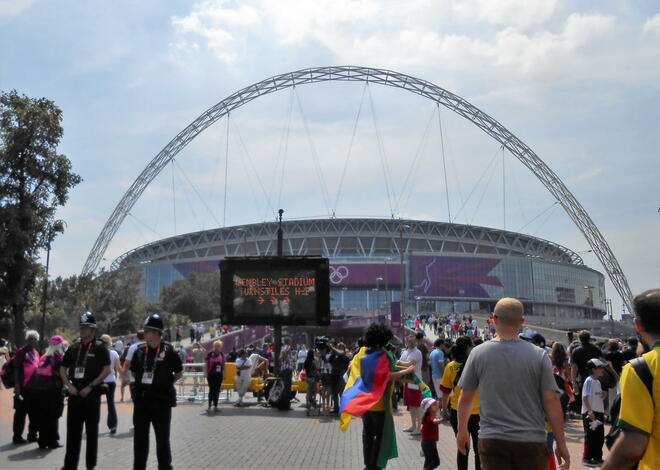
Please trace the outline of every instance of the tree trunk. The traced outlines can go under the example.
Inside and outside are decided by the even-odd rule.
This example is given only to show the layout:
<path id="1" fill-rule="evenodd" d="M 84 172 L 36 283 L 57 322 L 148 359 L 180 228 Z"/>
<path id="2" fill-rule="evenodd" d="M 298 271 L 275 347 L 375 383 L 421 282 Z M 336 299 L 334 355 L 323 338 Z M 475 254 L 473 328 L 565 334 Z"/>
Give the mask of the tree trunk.
<path id="1" fill-rule="evenodd" d="M 19 304 L 15 302 L 12 304 L 13 328 L 14 339 L 13 340 L 16 347 L 22 346 L 24 342 L 24 338 L 25 318 L 24 306 Z"/>

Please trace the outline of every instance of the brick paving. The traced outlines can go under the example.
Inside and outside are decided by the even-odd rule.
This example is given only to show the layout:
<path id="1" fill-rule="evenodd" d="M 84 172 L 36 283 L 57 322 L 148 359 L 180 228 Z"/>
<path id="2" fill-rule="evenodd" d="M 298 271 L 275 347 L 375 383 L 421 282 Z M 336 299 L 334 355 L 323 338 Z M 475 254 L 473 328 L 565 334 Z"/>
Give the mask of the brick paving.
<path id="1" fill-rule="evenodd" d="M 207 415 L 203 403 L 182 404 L 173 410 L 172 437 L 173 464 L 176 469 L 254 469 L 262 470 L 321 469 L 332 470 L 361 468 L 361 419 L 354 420 L 346 433 L 340 432 L 337 418 L 323 417 L 307 417 L 304 410 L 295 403 L 293 411 L 283 412 L 256 406 L 256 400 L 251 400 L 254 406 L 238 409 L 227 403 L 221 405 L 221 413 Z M 16 446 L 11 443 L 11 391 L 0 390 L 0 469 L 55 469 L 63 464 L 64 450 L 42 451 L 34 444 Z M 119 423 L 117 436 L 111 437 L 105 425 L 106 407 L 103 403 L 100 428 L 98 469 L 126 469 L 132 467 L 131 403 L 118 403 Z M 424 459 L 420 456 L 420 440 L 400 431 L 410 422 L 406 412 L 399 411 L 395 417 L 399 457 L 391 461 L 387 468 L 392 470 L 421 468 Z M 455 446 L 453 433 L 449 425 L 442 425 L 440 431 L 439 451 L 441 459 L 441 470 L 455 469 Z M 572 469 L 581 469 L 581 426 L 579 421 L 568 421 L 569 443 L 573 461 Z M 152 433 L 149 469 L 156 469 L 155 444 Z M 64 417 L 60 422 L 60 432 L 64 437 L 66 423 Z M 84 466 L 84 449 L 80 469 Z M 469 469 L 473 470 L 473 461 L 471 457 Z"/>

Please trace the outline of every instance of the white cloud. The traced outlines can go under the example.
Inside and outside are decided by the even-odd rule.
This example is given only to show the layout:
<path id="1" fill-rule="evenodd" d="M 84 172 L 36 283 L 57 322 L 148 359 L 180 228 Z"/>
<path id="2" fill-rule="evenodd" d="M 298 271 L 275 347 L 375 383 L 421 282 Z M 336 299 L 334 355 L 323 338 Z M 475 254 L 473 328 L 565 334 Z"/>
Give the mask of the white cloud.
<path id="1" fill-rule="evenodd" d="M 654 16 L 650 18 L 644 23 L 643 27 L 643 31 L 645 34 L 654 35 L 660 36 L 660 12 Z"/>
<path id="2" fill-rule="evenodd" d="M 0 0 L 0 17 L 12 17 L 20 14 L 30 8 L 38 0 Z"/>
<path id="3" fill-rule="evenodd" d="M 544 23 L 550 19 L 557 10 L 557 0 L 500 0 L 496 1 L 490 0 L 463 0 L 455 3 L 452 8 L 462 19 L 483 22 L 498 25 L 525 27 Z"/>
<path id="4" fill-rule="evenodd" d="M 571 13 L 560 18 L 556 1 L 531 2 L 522 0 L 449 2 L 445 8 L 439 8 L 437 3 L 420 0 L 394 6 L 373 0 L 358 2 L 349 0 L 309 2 L 305 1 L 273 2 L 262 0 L 248 0 L 235 7 L 223 2 L 207 0 L 196 5 L 188 16 L 172 19 L 180 37 L 172 49 L 191 49 L 187 44 L 200 42 L 221 62 L 234 65 L 255 60 L 254 53 L 264 54 L 262 49 L 246 50 L 246 44 L 262 43 L 265 48 L 272 44 L 284 51 L 319 45 L 333 57 L 335 63 L 375 66 L 409 71 L 424 70 L 442 78 L 449 70 L 489 83 L 487 93 L 497 93 L 501 87 L 527 87 L 531 93 L 542 96 L 544 89 L 576 83 L 614 81 L 655 86 L 660 78 L 660 48 L 640 37 L 638 27 L 619 23 L 614 16 L 601 13 Z M 645 32 L 660 30 L 660 15 L 648 20 L 643 27 Z M 482 27 L 485 21 L 492 27 Z"/>
<path id="5" fill-rule="evenodd" d="M 570 179 L 571 183 L 576 183 L 585 181 L 590 180 L 594 178 L 603 173 L 605 169 L 601 167 L 596 167 L 591 169 L 590 169 L 585 172 L 575 176 Z"/>

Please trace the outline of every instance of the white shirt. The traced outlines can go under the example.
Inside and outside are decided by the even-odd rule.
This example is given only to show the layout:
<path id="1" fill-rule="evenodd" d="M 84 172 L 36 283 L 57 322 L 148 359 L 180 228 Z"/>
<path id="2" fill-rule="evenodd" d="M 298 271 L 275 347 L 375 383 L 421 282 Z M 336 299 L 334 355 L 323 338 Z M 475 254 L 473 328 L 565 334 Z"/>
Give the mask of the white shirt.
<path id="1" fill-rule="evenodd" d="M 604 413 L 604 407 L 603 396 L 604 396 L 600 382 L 589 375 L 583 384 L 582 397 L 588 397 L 591 408 L 594 412 Z M 588 412 L 583 399 L 581 413 L 584 414 Z"/>
<path id="2" fill-rule="evenodd" d="M 297 362 L 298 364 L 302 364 L 304 363 L 307 356 L 308 352 L 307 350 L 302 350 L 302 349 L 298 351 L 298 357 Z"/>
<path id="3" fill-rule="evenodd" d="M 251 376 L 254 372 L 261 357 L 257 352 L 251 354 L 248 358 L 251 364 L 251 368 L 249 369 L 249 373 Z"/>
<path id="4" fill-rule="evenodd" d="M 239 357 L 236 361 L 236 366 L 239 367 L 243 367 L 250 364 L 250 358 L 243 359 Z M 238 370 L 237 368 L 237 375 L 243 377 L 247 376 L 248 377 L 252 376 L 251 375 L 252 369 L 250 368 L 251 369 L 246 369 Z"/>
<path id="5" fill-rule="evenodd" d="M 140 345 L 144 344 L 144 342 L 142 341 L 138 341 L 130 346 L 126 356 L 126 361 L 130 362 L 135 352 Z"/>
<path id="6" fill-rule="evenodd" d="M 110 358 L 110 374 L 104 379 L 104 383 L 113 383 L 116 381 L 115 372 L 116 364 L 119 359 L 119 355 L 116 351 L 111 349 L 109 352 Z"/>
<path id="7" fill-rule="evenodd" d="M 422 374 L 422 360 L 423 360 L 421 351 L 416 347 L 412 349 L 407 349 L 402 352 L 400 360 L 404 362 L 408 362 L 415 361 L 415 373 L 421 380 Z M 407 385 L 409 389 L 414 390 L 420 389 L 417 385 L 408 383 Z"/>

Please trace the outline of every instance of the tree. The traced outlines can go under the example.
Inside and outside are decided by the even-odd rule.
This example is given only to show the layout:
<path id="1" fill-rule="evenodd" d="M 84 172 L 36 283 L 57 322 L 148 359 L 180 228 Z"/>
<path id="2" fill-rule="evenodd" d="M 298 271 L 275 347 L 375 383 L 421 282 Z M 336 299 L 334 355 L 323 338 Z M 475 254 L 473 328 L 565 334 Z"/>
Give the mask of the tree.
<path id="1" fill-rule="evenodd" d="M 216 271 L 211 273 L 191 273 L 184 279 L 175 282 L 163 290 L 160 297 L 161 303 L 166 311 L 179 315 L 187 315 L 194 322 L 220 318 L 220 272 Z"/>
<path id="2" fill-rule="evenodd" d="M 6 317 L 10 312 L 13 322 L 15 344 L 22 344 L 28 295 L 36 279 L 38 250 L 45 248 L 56 208 L 66 203 L 69 191 L 81 181 L 80 176 L 74 173 L 69 159 L 56 151 L 63 132 L 61 124 L 62 112 L 52 101 L 45 98 L 33 99 L 13 91 L 0 94 L 0 311 Z"/>
<path id="3" fill-rule="evenodd" d="M 46 327 L 45 331 L 49 334 L 57 332 L 62 333 L 71 338 L 76 338 L 78 330 L 78 319 L 83 312 L 90 311 L 95 315 L 99 333 L 107 333 L 111 335 L 121 335 L 135 332 L 149 313 L 163 313 L 161 306 L 157 303 L 149 303 L 140 292 L 141 272 L 139 268 L 129 267 L 111 271 L 102 270 L 98 273 L 60 278 L 49 281 Z M 29 297 L 30 301 L 26 318 L 27 324 L 31 327 L 39 326 L 41 315 L 39 309 L 44 280 L 41 274 Z"/>

